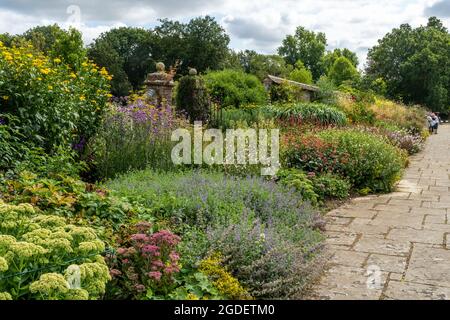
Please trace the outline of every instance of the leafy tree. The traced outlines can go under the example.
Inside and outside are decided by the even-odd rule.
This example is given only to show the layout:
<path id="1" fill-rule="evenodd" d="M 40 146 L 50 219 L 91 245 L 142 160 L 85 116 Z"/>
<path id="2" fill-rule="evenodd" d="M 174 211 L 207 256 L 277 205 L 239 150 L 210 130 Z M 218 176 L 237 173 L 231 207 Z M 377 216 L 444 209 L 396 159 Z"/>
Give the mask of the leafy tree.
<path id="1" fill-rule="evenodd" d="M 317 33 L 308 30 L 303 27 L 298 26 L 294 35 L 289 35 L 282 41 L 282 46 L 278 48 L 278 53 L 285 58 L 289 64 L 293 65 L 300 59 L 311 72 L 315 81 L 323 74 L 323 67 L 321 62 L 325 53 L 325 50 L 327 43 L 325 34 L 321 32 Z"/>
<path id="2" fill-rule="evenodd" d="M 346 48 L 342 49 L 337 48 L 332 51 L 327 52 L 324 56 L 322 60 L 322 63 L 325 73 L 328 74 L 332 66 L 337 59 L 342 56 L 347 58 L 352 64 L 355 68 L 358 66 L 359 62 L 357 54 Z"/>
<path id="3" fill-rule="evenodd" d="M 3 44 L 4 46 L 11 47 L 15 38 L 15 36 L 11 35 L 8 33 L 2 33 L 4 34 L 0 34 L 0 40 Z"/>
<path id="4" fill-rule="evenodd" d="M 334 82 L 336 86 L 340 86 L 342 84 L 346 81 L 354 81 L 358 79 L 359 73 L 350 60 L 343 56 L 341 56 L 335 61 L 331 67 L 328 75 L 330 79 Z"/>
<path id="5" fill-rule="evenodd" d="M 88 52 L 89 57 L 99 65 L 106 68 L 113 76 L 112 87 L 113 94 L 119 96 L 124 96 L 128 95 L 131 89 L 137 89 L 142 85 L 146 75 L 150 70 L 155 61 L 151 57 L 154 36 L 152 32 L 141 28 L 121 27 L 101 34 L 90 46 Z"/>
<path id="6" fill-rule="evenodd" d="M 53 58 L 58 58 L 75 69 L 79 69 L 86 56 L 86 51 L 82 39 L 82 35 L 78 30 L 71 28 L 67 31 L 62 29 L 56 24 L 52 25 L 38 26 L 28 30 L 20 36 L 16 37 L 13 41 L 13 43 L 20 43 L 24 40 L 29 42 L 36 49 Z"/>
<path id="7" fill-rule="evenodd" d="M 196 68 L 199 72 L 203 72 L 209 69 L 212 70 L 216 70 L 221 69 L 228 52 L 228 46 L 230 39 L 221 25 L 215 21 L 215 19 L 209 16 L 192 19 L 185 27 L 184 36 L 184 40 L 187 58 L 185 65 L 189 67 Z"/>
<path id="8" fill-rule="evenodd" d="M 302 83 L 309 84 L 313 84 L 312 73 L 307 69 L 306 68 L 301 60 L 298 60 L 296 64 L 295 63 L 295 68 L 289 75 L 289 79 L 295 81 Z"/>
<path id="9" fill-rule="evenodd" d="M 436 111 L 446 112 L 450 103 L 450 35 L 439 19 L 431 17 L 426 25 L 413 29 L 409 24 L 403 24 L 399 28 L 395 28 L 381 39 L 378 44 L 369 50 L 366 72 L 367 76 L 374 80 L 378 78 L 383 78 L 387 85 L 387 96 L 391 98 L 400 99 L 407 103 L 423 104 Z"/>
<path id="10" fill-rule="evenodd" d="M 223 28 L 210 16 L 196 18 L 191 20 L 186 24 L 165 19 L 160 21 L 162 24 L 154 29 L 156 37 L 156 48 L 154 56 L 163 61 L 167 65 L 174 65 L 177 60 L 183 62 L 179 73 L 188 74 L 188 68 L 195 68 L 200 72 L 204 72 L 208 70 L 217 70 L 223 67 L 229 54 L 228 47 L 230 39 Z"/>
<path id="11" fill-rule="evenodd" d="M 237 55 L 242 68 L 246 73 L 250 73 L 256 76 L 261 80 L 267 77 L 268 74 L 277 76 L 282 77 L 287 77 L 292 69 L 292 66 L 288 65 L 285 60 L 281 56 L 277 55 L 268 55 L 260 54 L 252 50 L 240 51 Z"/>
<path id="12" fill-rule="evenodd" d="M 259 104 L 267 102 L 267 94 L 262 84 L 256 76 L 244 73 L 245 72 L 234 70 L 223 70 L 221 71 L 213 71 L 205 75 L 205 82 L 212 99 L 223 107 L 238 107 L 249 104 Z"/>

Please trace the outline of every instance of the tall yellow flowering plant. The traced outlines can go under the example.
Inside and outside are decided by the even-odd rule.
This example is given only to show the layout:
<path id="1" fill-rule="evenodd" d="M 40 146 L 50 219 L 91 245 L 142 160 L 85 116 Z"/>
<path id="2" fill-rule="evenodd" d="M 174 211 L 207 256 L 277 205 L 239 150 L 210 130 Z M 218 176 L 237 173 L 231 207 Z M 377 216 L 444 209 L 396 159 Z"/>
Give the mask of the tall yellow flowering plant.
<path id="1" fill-rule="evenodd" d="M 58 58 L 49 58 L 38 52 L 30 45 L 21 47 L 7 47 L 0 42 L 0 114 L 11 114 L 19 118 L 21 125 L 21 131 L 36 145 L 45 147 L 48 152 L 58 145 L 67 145 L 78 142 L 83 139 L 87 139 L 94 134 L 106 109 L 106 105 L 109 98 L 109 84 L 111 77 L 105 69 L 101 69 L 86 59 L 76 71 L 64 63 Z"/>

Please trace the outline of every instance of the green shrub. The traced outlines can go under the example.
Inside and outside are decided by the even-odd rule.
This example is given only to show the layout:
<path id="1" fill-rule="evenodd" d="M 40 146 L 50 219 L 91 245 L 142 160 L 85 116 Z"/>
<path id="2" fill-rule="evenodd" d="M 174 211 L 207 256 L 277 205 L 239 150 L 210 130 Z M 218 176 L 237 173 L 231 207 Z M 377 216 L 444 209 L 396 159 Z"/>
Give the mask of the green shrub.
<path id="1" fill-rule="evenodd" d="M 223 107 L 233 107 L 237 108 L 249 104 L 264 104 L 267 100 L 267 94 L 262 84 L 257 77 L 245 73 L 241 71 L 233 70 L 224 70 L 211 72 L 205 75 L 205 83 L 213 100 Z"/>
<path id="2" fill-rule="evenodd" d="M 48 151 L 53 150 L 55 146 L 81 142 L 83 138 L 88 139 L 97 131 L 101 119 L 105 111 L 109 88 L 109 77 L 105 69 L 98 70 L 95 65 L 86 61 L 81 64 L 80 68 L 74 71 L 68 66 L 62 63 L 59 58 L 52 59 L 37 53 L 31 47 L 7 48 L 0 43 L 0 112 L 17 116 L 19 123 L 19 131 L 37 146 L 43 147 Z"/>
<path id="3" fill-rule="evenodd" d="M 210 100 L 202 77 L 193 75 L 181 77 L 177 87 L 176 98 L 178 110 L 184 110 L 191 121 L 192 122 L 197 120 L 205 122 L 209 120 L 210 116 Z"/>
<path id="4" fill-rule="evenodd" d="M 346 180 L 336 175 L 329 173 L 324 173 L 326 174 L 316 175 L 311 178 L 313 184 L 314 192 L 322 199 L 327 199 L 331 198 L 340 199 L 345 199 L 349 197 L 349 193 L 351 188 L 351 184 Z"/>
<path id="5" fill-rule="evenodd" d="M 130 219 L 135 218 L 141 214 L 146 216 L 146 210 L 139 206 L 134 206 L 124 199 L 119 198 L 109 195 L 108 191 L 85 183 L 76 178 L 58 174 L 54 174 L 50 177 L 44 177 L 30 172 L 24 171 L 12 177 L 4 177 L 0 176 L 0 192 L 7 203 L 15 204 L 28 203 L 47 213 L 66 217 L 83 224 L 95 226 L 99 232 L 100 236 L 104 237 L 113 230 L 116 230 Z"/>
<path id="6" fill-rule="evenodd" d="M 343 176 L 348 178 L 352 185 L 358 189 L 367 188 L 374 192 L 390 192 L 396 181 L 400 179 L 402 170 L 406 163 L 406 154 L 399 149 L 387 143 L 382 139 L 371 134 L 350 130 L 340 130 L 330 129 L 318 133 L 318 136 L 326 142 L 331 143 L 335 146 L 338 153 L 344 153 L 348 154 L 346 162 L 340 164 L 342 170 Z"/>
<path id="7" fill-rule="evenodd" d="M 0 171 L 5 171 L 13 168 L 26 159 L 27 155 L 30 153 L 30 149 L 26 146 L 25 137 L 20 133 L 19 128 L 19 124 L 17 118 L 7 115 L 0 115 L 0 148 L 1 152 L 0 163 Z"/>
<path id="8" fill-rule="evenodd" d="M 64 218 L 53 215 L 42 214 L 38 209 L 29 204 L 7 204 L 0 200 L 0 293 L 6 294 L 14 300 L 23 299 L 67 300 L 78 299 L 84 300 L 101 298 L 105 291 L 106 282 L 110 279 L 108 269 L 101 255 L 105 248 L 104 243 L 99 240 L 94 230 L 86 227 L 81 227 L 66 223 Z M 68 286 L 71 280 L 71 270 L 79 273 L 80 289 Z"/>
<path id="9" fill-rule="evenodd" d="M 293 188 L 301 194 L 303 199 L 311 201 L 313 205 L 317 204 L 319 197 L 315 190 L 314 186 L 312 182 L 303 171 L 296 169 L 293 168 L 289 169 L 285 169 L 277 171 L 277 176 L 282 184 L 290 188 Z"/>
<path id="10" fill-rule="evenodd" d="M 343 125 L 347 123 L 346 115 L 341 111 L 334 107 L 328 105 L 315 103 L 295 103 L 297 104 L 279 105 L 270 105 L 263 107 L 265 112 L 281 119 L 285 119 L 297 122 L 309 122 L 322 125 Z"/>

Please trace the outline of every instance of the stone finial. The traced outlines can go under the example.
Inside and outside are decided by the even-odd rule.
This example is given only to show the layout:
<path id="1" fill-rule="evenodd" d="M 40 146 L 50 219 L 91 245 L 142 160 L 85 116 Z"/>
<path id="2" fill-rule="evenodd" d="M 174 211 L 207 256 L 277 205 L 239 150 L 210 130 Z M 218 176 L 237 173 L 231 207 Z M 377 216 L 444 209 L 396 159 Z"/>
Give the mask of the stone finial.
<path id="1" fill-rule="evenodd" d="M 159 62 L 157 63 L 156 64 L 156 68 L 157 72 L 165 72 L 165 66 L 163 62 Z"/>
<path id="2" fill-rule="evenodd" d="M 197 70 L 194 68 L 189 68 L 189 75 L 193 76 L 197 75 Z"/>

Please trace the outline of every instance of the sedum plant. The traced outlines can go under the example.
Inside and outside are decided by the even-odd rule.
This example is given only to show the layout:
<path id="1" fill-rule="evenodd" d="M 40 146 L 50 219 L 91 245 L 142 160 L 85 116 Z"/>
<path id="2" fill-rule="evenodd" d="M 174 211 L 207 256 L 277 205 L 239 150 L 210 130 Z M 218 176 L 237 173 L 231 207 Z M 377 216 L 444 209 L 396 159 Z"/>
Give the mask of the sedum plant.
<path id="1" fill-rule="evenodd" d="M 66 223 L 65 219 L 59 216 L 43 214 L 31 204 L 7 204 L 0 200 L 0 299 L 36 299 L 55 300 L 78 299 L 97 299 L 102 297 L 105 291 L 106 283 L 110 278 L 107 267 L 101 254 L 105 249 L 104 243 L 99 240 L 94 230 L 87 227 L 81 227 Z M 76 280 L 77 286 L 70 286 L 71 279 Z M 73 270 L 77 272 L 73 278 Z"/>

